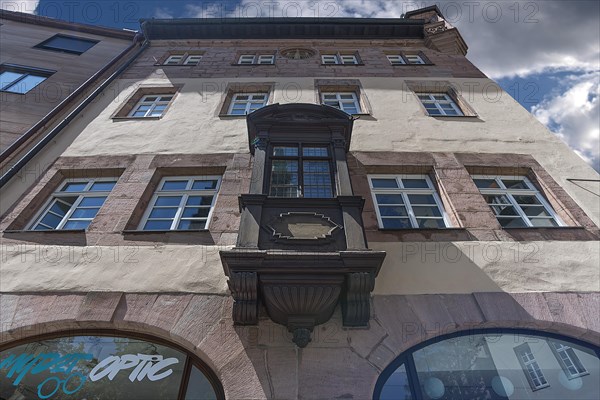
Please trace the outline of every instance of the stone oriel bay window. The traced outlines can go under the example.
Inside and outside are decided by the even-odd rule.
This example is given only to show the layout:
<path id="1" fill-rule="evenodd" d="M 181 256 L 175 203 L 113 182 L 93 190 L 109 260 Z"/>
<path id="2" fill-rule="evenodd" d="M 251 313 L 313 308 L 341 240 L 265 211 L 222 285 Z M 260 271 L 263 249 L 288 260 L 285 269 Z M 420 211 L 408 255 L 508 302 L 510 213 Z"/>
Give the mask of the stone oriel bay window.
<path id="1" fill-rule="evenodd" d="M 330 107 L 311 104 L 273 104 L 247 115 L 250 152 L 254 155 L 250 192 L 240 195 L 241 221 L 236 248 L 220 253 L 234 301 L 233 318 L 236 324 L 257 324 L 259 299 L 265 306 L 270 317 L 293 333 L 293 341 L 300 347 L 307 346 L 314 326 L 327 322 L 340 302 L 345 326 L 367 326 L 370 313 L 370 293 L 386 253 L 369 250 L 364 235 L 361 215 L 364 199 L 353 195 L 346 157 L 350 143 L 353 118 L 343 111 Z"/>
<path id="2" fill-rule="evenodd" d="M 272 82 L 245 82 L 241 83 L 232 83 L 227 86 L 220 101 L 220 106 L 218 113 L 218 117 L 243 117 L 252 112 L 265 106 L 273 103 L 274 91 L 275 84 Z"/>
<path id="3" fill-rule="evenodd" d="M 169 108 L 173 103 L 181 86 L 141 86 L 134 93 L 130 95 L 124 103 L 112 116 L 112 120 L 131 119 L 139 119 L 154 120 L 162 118 L 167 112 Z"/>

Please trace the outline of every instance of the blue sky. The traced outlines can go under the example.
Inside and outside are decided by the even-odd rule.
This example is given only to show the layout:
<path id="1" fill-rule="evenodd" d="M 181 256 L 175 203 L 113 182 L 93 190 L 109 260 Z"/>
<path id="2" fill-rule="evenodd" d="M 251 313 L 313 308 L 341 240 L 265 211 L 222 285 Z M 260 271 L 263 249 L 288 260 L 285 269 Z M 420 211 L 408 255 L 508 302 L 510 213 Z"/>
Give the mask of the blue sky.
<path id="1" fill-rule="evenodd" d="M 596 169 L 600 172 L 600 108 L 599 104 L 600 42 L 600 4 L 597 0 L 487 1 L 416 0 L 412 1 L 386 0 L 233 0 L 196 2 L 188 0 L 157 1 L 123 0 L 86 1 L 82 0 L 0 0 L 2 8 L 32 13 L 72 21 L 121 28 L 137 29 L 139 18 L 228 17 L 286 16 L 291 17 L 398 17 L 407 11 L 434 4 L 438 5 L 450 23 L 457 27 L 469 46 L 469 59 L 489 76 Z"/>

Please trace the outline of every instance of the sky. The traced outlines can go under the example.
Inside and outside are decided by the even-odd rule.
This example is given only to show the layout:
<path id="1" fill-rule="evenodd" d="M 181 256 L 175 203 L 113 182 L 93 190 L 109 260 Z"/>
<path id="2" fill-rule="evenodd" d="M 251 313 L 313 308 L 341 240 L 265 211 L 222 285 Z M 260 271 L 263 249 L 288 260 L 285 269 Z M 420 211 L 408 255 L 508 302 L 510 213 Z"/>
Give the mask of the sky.
<path id="1" fill-rule="evenodd" d="M 449 22 L 458 28 L 469 47 L 468 58 L 567 144 L 600 173 L 600 2 L 596 0 L 540 0 L 536 1 L 516 0 L 478 1 L 474 0 L 440 1 L 418 0 L 238 0 L 210 1 L 172 0 L 99 0 L 95 1 L 73 0 L 0 0 L 0 6 L 5 9 L 31 13 L 70 21 L 121 28 L 138 29 L 140 18 L 148 18 L 281 17 L 399 17 L 408 11 L 436 4 Z"/>

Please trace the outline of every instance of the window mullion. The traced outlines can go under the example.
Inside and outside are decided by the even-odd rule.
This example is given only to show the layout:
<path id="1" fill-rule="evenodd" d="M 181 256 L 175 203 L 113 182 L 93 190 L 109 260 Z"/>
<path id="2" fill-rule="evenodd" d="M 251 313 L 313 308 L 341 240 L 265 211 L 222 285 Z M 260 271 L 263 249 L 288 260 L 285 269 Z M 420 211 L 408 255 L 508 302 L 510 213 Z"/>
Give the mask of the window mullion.
<path id="1" fill-rule="evenodd" d="M 533 225 L 523 211 L 520 206 L 516 201 L 513 196 L 510 192 L 506 191 L 506 194 L 513 206 L 516 211 L 523 220 L 528 227 L 533 227 Z"/>
<path id="2" fill-rule="evenodd" d="M 9 89 L 16 84 L 24 79 L 28 76 L 29 76 L 29 73 L 18 73 L 22 75 L 18 77 L 13 81 L 3 87 L 2 90 L 7 90 Z"/>
<path id="3" fill-rule="evenodd" d="M 182 194 L 182 198 L 179 205 L 178 209 L 174 217 L 173 223 L 171 226 L 171 230 L 175 230 L 177 229 L 184 211 L 187 200 L 189 195 L 185 193 L 180 193 Z"/>
<path id="4" fill-rule="evenodd" d="M 407 210 L 410 221 L 411 219 L 411 223 L 413 226 L 413 228 L 418 228 L 418 222 L 411 205 L 408 198 L 408 194 L 406 191 L 402 191 L 400 192 L 403 198 L 405 206 Z"/>
<path id="5" fill-rule="evenodd" d="M 57 226 L 55 229 L 58 230 L 62 229 L 65 224 L 67 223 L 71 216 L 85 197 L 85 195 L 81 194 L 80 194 L 69 210 L 65 213 L 65 215 L 61 221 Z"/>

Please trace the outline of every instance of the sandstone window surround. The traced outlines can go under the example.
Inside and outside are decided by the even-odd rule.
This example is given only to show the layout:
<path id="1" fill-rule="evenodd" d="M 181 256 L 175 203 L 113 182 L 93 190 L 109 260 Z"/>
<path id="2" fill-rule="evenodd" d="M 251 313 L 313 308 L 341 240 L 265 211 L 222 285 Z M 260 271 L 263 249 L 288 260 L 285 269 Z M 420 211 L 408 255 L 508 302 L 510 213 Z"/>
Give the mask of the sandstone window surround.
<path id="1" fill-rule="evenodd" d="M 440 198 L 429 176 L 425 175 L 369 175 L 369 182 L 380 229 L 398 229 L 441 228 L 452 227 L 449 218 L 445 211 Z"/>
<path id="2" fill-rule="evenodd" d="M 321 61 L 322 65 L 364 65 L 357 51 L 349 51 L 329 52 L 321 51 Z"/>
<path id="3" fill-rule="evenodd" d="M 503 228 L 548 227 L 559 227 L 565 225 L 546 200 L 526 176 L 496 176 L 474 175 L 473 180 Z"/>
<path id="4" fill-rule="evenodd" d="M 10 64 L 0 64 L 0 91 L 5 92 L 19 94 L 26 94 L 40 84 L 57 71 L 39 68 Z"/>
<path id="5" fill-rule="evenodd" d="M 275 82 L 236 82 L 229 83 L 222 94 L 216 116 L 223 118 L 244 118 L 249 113 L 273 103 Z"/>
<path id="6" fill-rule="evenodd" d="M 36 231 L 59 230 L 85 230 L 96 216 L 108 196 L 116 184 L 118 177 L 112 178 L 96 178 L 64 180 L 58 189 L 51 195 L 46 204 L 36 216 L 28 228 Z"/>
<path id="7" fill-rule="evenodd" d="M 365 91 L 360 81 L 356 79 L 315 79 L 315 91 L 316 103 L 332 106 L 353 115 L 369 115 L 373 114 L 371 106 Z"/>
<path id="8" fill-rule="evenodd" d="M 152 198 L 139 226 L 139 230 L 150 231 L 191 230 L 206 230 L 210 222 L 221 180 L 221 176 L 170 176 L 162 179 Z"/>
<path id="9" fill-rule="evenodd" d="M 164 117 L 176 98 L 179 91 L 183 85 L 167 85 L 165 86 L 152 85 L 148 86 L 140 86 L 126 99 L 124 103 L 111 117 L 113 121 L 124 120 L 157 120 Z"/>
<path id="10" fill-rule="evenodd" d="M 405 81 L 406 86 L 412 91 L 425 115 L 437 118 L 443 118 L 478 117 L 477 113 L 466 101 L 457 89 L 449 81 L 435 81 L 423 80 L 421 81 Z"/>
<path id="11" fill-rule="evenodd" d="M 199 64 L 203 57 L 205 53 L 203 50 L 173 50 L 175 51 L 170 51 L 163 55 L 154 65 L 167 66 L 194 66 Z"/>

